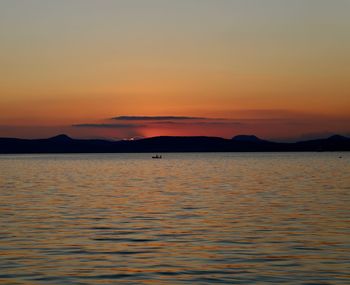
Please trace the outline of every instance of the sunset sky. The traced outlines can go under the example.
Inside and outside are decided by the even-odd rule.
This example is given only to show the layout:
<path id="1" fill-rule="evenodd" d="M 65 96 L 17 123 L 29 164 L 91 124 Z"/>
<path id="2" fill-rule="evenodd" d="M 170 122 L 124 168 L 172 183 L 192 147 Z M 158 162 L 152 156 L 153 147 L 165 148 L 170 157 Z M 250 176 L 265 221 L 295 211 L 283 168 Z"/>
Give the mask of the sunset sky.
<path id="1" fill-rule="evenodd" d="M 115 139 L 164 135 L 201 135 L 231 137 L 238 134 L 254 134 L 267 139 L 289 140 L 325 136 L 336 133 L 350 136 L 350 0 L 125 0 L 25 0 L 0 0 L 0 137 L 42 138 L 62 133 L 81 138 L 108 138 Z"/>

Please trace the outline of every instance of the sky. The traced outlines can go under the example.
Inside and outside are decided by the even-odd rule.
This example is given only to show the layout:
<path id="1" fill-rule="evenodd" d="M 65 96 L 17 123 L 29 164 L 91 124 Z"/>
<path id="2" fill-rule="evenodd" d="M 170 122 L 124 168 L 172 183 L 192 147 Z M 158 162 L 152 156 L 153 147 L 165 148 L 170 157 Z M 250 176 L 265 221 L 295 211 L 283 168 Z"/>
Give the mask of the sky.
<path id="1" fill-rule="evenodd" d="M 0 137 L 40 138 L 65 133 L 76 138 L 94 138 L 125 139 L 166 135 L 200 135 L 230 137 L 240 134 L 254 134 L 266 139 L 295 140 L 339 134 L 350 135 L 350 1 L 345 0 L 115 0 L 0 0 Z"/>

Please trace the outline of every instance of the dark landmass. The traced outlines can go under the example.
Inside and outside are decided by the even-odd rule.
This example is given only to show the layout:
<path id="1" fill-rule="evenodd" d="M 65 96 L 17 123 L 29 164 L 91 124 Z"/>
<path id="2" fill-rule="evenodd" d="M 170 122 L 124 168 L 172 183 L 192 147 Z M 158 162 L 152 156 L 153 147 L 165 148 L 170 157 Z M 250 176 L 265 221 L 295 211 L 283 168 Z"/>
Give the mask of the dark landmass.
<path id="1" fill-rule="evenodd" d="M 168 152 L 294 152 L 317 151 L 350 151 L 350 138 L 338 135 L 335 135 L 327 138 L 289 143 L 280 143 L 260 139 L 255 136 L 240 135 L 229 139 L 214 137 L 196 136 L 198 137 L 155 137 L 136 140 L 110 141 L 106 140 L 80 139 L 73 139 L 65 135 L 59 135 L 54 137 L 46 139 L 28 139 L 6 138 L 0 138 L 0 153 L 6 154 L 7 153 L 106 153 L 149 152 L 153 153 Z"/>

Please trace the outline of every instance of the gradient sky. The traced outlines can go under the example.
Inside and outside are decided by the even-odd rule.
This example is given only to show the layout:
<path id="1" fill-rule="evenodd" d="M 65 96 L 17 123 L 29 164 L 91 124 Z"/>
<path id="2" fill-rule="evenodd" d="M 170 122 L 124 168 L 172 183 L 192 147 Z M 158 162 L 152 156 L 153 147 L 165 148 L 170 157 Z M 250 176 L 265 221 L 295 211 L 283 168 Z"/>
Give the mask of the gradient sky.
<path id="1" fill-rule="evenodd" d="M 0 0 L 0 136 L 21 137 L 46 137 L 65 132 L 74 137 L 124 138 L 163 135 L 211 135 L 229 137 L 239 134 L 255 134 L 264 138 L 289 139 L 305 138 L 336 133 L 350 135 L 350 1 L 346 0 L 123 0 L 22 0 Z M 119 116 L 133 116 L 133 119 L 120 119 Z M 163 120 L 158 116 L 173 116 Z M 185 116 L 191 118 L 179 119 L 175 116 Z"/>

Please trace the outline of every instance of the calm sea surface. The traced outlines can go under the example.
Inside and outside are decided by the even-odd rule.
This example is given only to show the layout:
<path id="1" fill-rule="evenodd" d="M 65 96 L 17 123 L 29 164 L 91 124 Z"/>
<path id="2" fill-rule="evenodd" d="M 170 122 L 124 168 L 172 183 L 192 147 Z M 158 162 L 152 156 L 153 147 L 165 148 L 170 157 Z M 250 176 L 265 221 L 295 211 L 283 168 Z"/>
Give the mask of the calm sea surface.
<path id="1" fill-rule="evenodd" d="M 212 153 L 208 154 L 163 154 L 163 160 L 151 160 L 151 154 L 35 155 L 0 155 L 0 284 L 252 284 L 350 284 L 350 153 Z"/>

